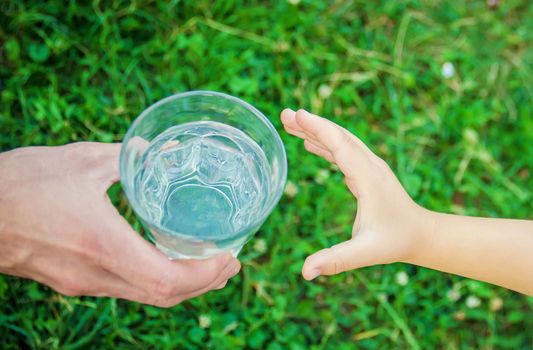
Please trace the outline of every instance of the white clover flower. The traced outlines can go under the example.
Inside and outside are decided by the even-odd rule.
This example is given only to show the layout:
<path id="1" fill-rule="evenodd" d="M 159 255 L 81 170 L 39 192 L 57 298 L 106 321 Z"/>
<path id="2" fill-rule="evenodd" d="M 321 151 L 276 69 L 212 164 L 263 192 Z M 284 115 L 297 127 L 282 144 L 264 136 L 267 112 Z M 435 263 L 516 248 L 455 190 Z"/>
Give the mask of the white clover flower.
<path id="1" fill-rule="evenodd" d="M 290 4 L 294 5 L 298 5 L 299 4 L 301 0 L 287 0 Z"/>
<path id="2" fill-rule="evenodd" d="M 331 86 L 325 84 L 321 84 L 318 89 L 318 93 L 319 95 L 322 99 L 326 99 L 330 97 L 333 91 L 331 87 Z"/>
<path id="3" fill-rule="evenodd" d="M 293 198 L 297 195 L 298 191 L 298 187 L 292 182 L 291 181 L 287 181 L 284 191 L 284 192 L 289 198 Z"/>
<path id="4" fill-rule="evenodd" d="M 447 297 L 450 301 L 455 302 L 460 299 L 461 295 L 460 291 L 454 288 L 454 289 L 449 290 L 447 293 Z"/>
<path id="5" fill-rule="evenodd" d="M 210 327 L 211 325 L 211 320 L 209 316 L 207 315 L 200 315 L 198 320 L 199 324 L 199 327 L 205 329 Z"/>
<path id="6" fill-rule="evenodd" d="M 454 65 L 450 62 L 446 62 L 442 65 L 441 72 L 442 76 L 447 79 L 452 78 L 455 74 L 455 69 Z"/>
<path id="7" fill-rule="evenodd" d="M 260 253 L 264 253 L 267 249 L 267 247 L 266 243 L 264 239 L 256 239 L 254 244 L 253 246 L 254 250 Z"/>
<path id="8" fill-rule="evenodd" d="M 498 311 L 502 309 L 503 305 L 503 300 L 499 297 L 495 297 L 490 300 L 490 310 L 493 311 Z"/>
<path id="9" fill-rule="evenodd" d="M 479 307 L 481 304 L 481 300 L 475 296 L 471 295 L 467 297 L 466 302 L 466 306 L 471 309 Z"/>
<path id="10" fill-rule="evenodd" d="M 409 281 L 409 277 L 407 273 L 404 271 L 398 271 L 395 276 L 395 280 L 398 285 L 403 286 L 407 285 Z"/>
<path id="11" fill-rule="evenodd" d="M 329 178 L 330 174 L 328 170 L 326 169 L 322 169 L 318 171 L 317 174 L 314 179 L 316 183 L 321 185 L 325 183 L 325 181 Z"/>

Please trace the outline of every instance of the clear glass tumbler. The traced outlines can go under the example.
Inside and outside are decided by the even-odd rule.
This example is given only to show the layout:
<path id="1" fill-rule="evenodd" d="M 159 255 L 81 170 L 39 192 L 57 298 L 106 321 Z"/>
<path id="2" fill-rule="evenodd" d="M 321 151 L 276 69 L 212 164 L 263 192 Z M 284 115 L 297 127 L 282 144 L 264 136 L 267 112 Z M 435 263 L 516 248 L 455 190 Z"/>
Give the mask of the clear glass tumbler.
<path id="1" fill-rule="evenodd" d="M 151 239 L 159 249 L 171 258 L 206 258 L 224 251 L 229 251 L 235 256 L 266 219 L 281 197 L 286 180 L 287 166 L 285 150 L 278 133 L 266 117 L 254 107 L 239 99 L 222 93 L 207 91 L 192 91 L 167 97 L 146 109 L 134 122 L 129 129 L 123 142 L 120 157 L 121 182 L 125 193 L 134 211 L 147 230 Z"/>

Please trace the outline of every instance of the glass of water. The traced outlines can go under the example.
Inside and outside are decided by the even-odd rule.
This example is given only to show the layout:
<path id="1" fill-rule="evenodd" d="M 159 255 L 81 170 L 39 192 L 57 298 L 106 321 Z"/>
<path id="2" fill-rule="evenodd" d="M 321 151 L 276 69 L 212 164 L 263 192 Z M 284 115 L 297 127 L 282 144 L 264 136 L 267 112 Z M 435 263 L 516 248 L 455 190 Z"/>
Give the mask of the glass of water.
<path id="1" fill-rule="evenodd" d="M 235 257 L 246 242 L 260 227 L 280 199 L 285 184 L 287 171 L 286 153 L 279 135 L 266 117 L 254 107 L 239 99 L 222 93 L 207 91 L 192 91 L 167 97 L 146 109 L 134 122 L 129 129 L 123 142 L 120 157 L 121 182 L 125 193 L 133 209 L 158 248 L 171 258 L 206 258 L 224 251 L 230 251 Z"/>

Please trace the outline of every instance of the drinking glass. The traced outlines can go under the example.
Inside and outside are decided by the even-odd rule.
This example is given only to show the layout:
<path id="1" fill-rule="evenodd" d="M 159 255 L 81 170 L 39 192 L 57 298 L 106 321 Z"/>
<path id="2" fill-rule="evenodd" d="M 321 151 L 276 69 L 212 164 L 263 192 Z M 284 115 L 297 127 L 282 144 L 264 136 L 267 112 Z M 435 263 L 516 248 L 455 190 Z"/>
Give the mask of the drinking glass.
<path id="1" fill-rule="evenodd" d="M 170 96 L 154 104 L 141 113 L 128 130 L 122 145 L 120 157 L 120 175 L 123 189 L 133 209 L 145 228 L 149 237 L 161 251 L 171 258 L 207 258 L 224 251 L 229 251 L 235 256 L 265 221 L 281 197 L 286 180 L 287 164 L 284 146 L 275 128 L 263 114 L 251 105 L 235 97 L 223 93 L 208 91 L 191 91 Z"/>

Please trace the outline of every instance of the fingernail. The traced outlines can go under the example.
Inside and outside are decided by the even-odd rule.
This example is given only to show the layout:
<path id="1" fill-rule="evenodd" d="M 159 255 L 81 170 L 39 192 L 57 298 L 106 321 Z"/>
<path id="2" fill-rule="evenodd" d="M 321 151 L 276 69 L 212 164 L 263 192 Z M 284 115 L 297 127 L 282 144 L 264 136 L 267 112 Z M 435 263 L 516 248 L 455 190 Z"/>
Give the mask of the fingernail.
<path id="1" fill-rule="evenodd" d="M 233 269 L 232 273 L 232 277 L 239 273 L 241 268 L 240 264 L 238 265 Z"/>
<path id="2" fill-rule="evenodd" d="M 227 284 L 227 280 L 225 281 L 213 289 L 220 290 L 218 289 L 223 289 L 226 285 Z"/>
<path id="3" fill-rule="evenodd" d="M 288 108 L 285 108 L 280 115 L 281 119 L 283 122 L 287 122 L 289 117 L 290 118 L 293 116 L 289 116 L 295 114 L 295 113 L 292 109 Z M 289 115 L 286 114 L 289 113 Z"/>
<path id="4" fill-rule="evenodd" d="M 316 277 L 320 276 L 320 274 L 321 272 L 319 268 L 314 268 L 314 270 L 313 268 L 308 276 L 308 279 L 311 280 L 315 279 Z"/>
<path id="5" fill-rule="evenodd" d="M 229 278 L 234 277 L 240 270 L 240 264 L 236 263 L 235 262 L 235 266 L 232 266 L 232 267 L 229 274 Z"/>

